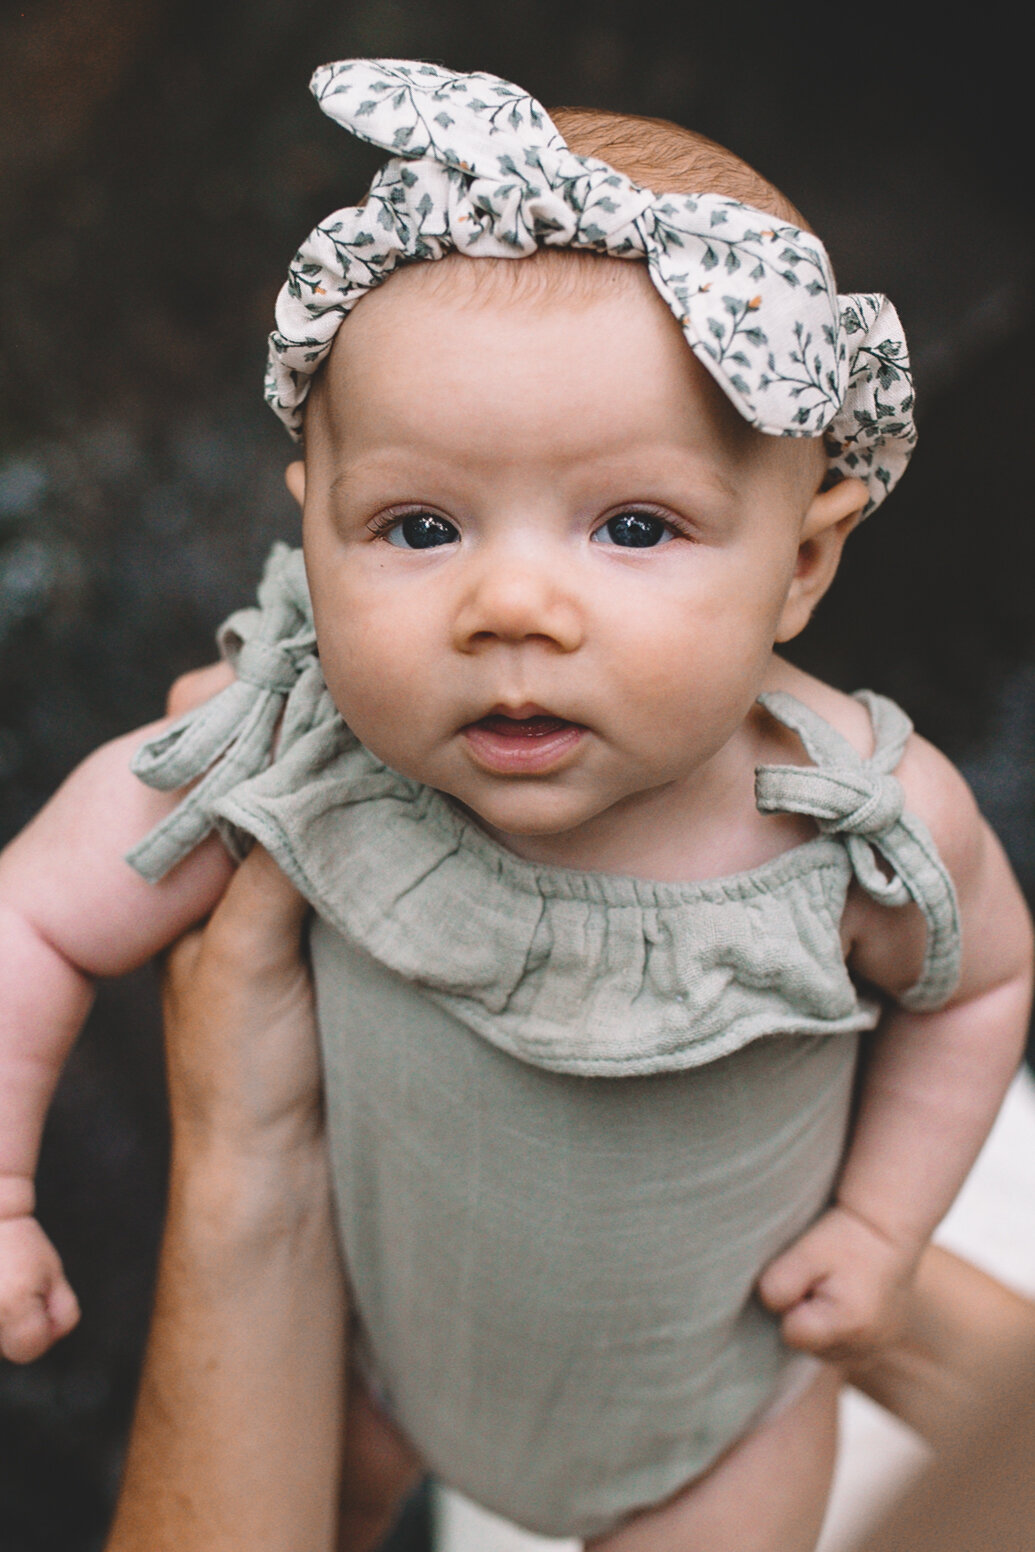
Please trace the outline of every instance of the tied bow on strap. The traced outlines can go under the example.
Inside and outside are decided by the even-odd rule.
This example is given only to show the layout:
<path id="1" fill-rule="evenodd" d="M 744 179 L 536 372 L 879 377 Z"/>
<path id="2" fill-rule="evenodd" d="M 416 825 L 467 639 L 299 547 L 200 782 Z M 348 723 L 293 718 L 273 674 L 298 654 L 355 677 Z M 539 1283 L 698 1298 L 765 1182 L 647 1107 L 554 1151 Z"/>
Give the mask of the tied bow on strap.
<path id="1" fill-rule="evenodd" d="M 899 763 L 913 727 L 901 709 L 885 699 L 862 691 L 874 725 L 876 748 L 869 760 L 862 760 L 853 747 L 826 723 L 811 717 L 805 707 L 792 697 L 779 693 L 760 696 L 760 702 L 779 720 L 798 734 L 814 767 L 762 766 L 755 773 L 756 806 L 763 812 L 793 812 L 813 817 L 822 833 L 843 836 L 856 878 L 873 897 L 888 905 L 904 905 L 911 896 L 897 870 L 888 878 L 875 861 L 874 847 L 895 867 L 882 843 L 902 820 L 905 794 L 892 772 Z"/>
<path id="2" fill-rule="evenodd" d="M 271 554 L 258 591 L 259 607 L 237 611 L 221 628 L 218 639 L 222 655 L 235 669 L 236 679 L 210 701 L 189 712 L 140 749 L 133 762 L 134 773 L 149 786 L 167 792 L 197 781 L 182 801 L 126 858 L 145 879 L 157 881 L 217 825 L 216 804 L 233 788 L 269 765 L 275 743 L 284 751 L 322 714 L 332 713 L 315 650 L 315 633 L 301 553 L 278 543 Z M 232 832 L 224 829 L 225 837 L 239 855 Z"/>
<path id="3" fill-rule="evenodd" d="M 907 716 L 892 701 L 864 690 L 856 697 L 868 708 L 876 741 L 873 754 L 865 761 L 837 731 L 793 696 L 780 692 L 763 694 L 758 700 L 775 718 L 797 734 L 814 766 L 761 765 L 755 772 L 756 805 L 762 813 L 789 812 L 811 816 L 822 833 L 842 837 L 857 881 L 880 904 L 896 907 L 915 899 L 926 918 L 928 933 L 923 970 L 917 985 L 899 1000 L 913 1009 L 938 1006 L 950 995 L 959 974 L 959 916 L 954 887 L 925 824 L 906 810 L 902 785 L 892 773 L 899 764 L 913 727 Z M 878 853 L 891 870 L 889 876 L 877 862 Z"/>
<path id="4" fill-rule="evenodd" d="M 267 371 L 266 400 L 296 436 L 309 383 L 352 306 L 404 262 L 439 259 L 452 249 L 473 256 L 524 258 L 541 246 L 574 246 L 617 258 L 645 261 L 654 286 L 674 314 L 691 349 L 744 418 L 766 434 L 825 438 L 833 469 L 866 482 L 871 511 L 902 474 L 915 442 L 912 382 L 905 339 L 895 310 L 883 295 L 838 295 L 826 250 L 815 236 L 757 209 L 716 194 L 653 193 L 599 160 L 574 154 L 540 104 L 518 87 L 488 74 L 453 74 L 431 64 L 387 60 L 348 60 L 324 66 L 315 73 L 310 86 L 324 112 L 357 136 L 391 153 L 361 206 L 338 210 L 315 228 L 296 256 L 278 300 Z"/>

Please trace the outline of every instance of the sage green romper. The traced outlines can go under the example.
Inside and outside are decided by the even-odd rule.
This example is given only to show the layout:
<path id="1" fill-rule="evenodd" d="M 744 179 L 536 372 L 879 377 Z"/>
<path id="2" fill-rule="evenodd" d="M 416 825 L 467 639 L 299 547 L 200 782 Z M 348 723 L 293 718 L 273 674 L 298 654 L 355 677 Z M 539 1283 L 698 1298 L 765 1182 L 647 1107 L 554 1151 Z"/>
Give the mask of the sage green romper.
<path id="1" fill-rule="evenodd" d="M 365 1352 L 394 1416 L 434 1472 L 490 1509 L 543 1534 L 586 1537 L 665 1497 L 702 1471 L 774 1402 L 794 1361 L 751 1292 L 760 1271 L 828 1202 L 846 1140 L 858 1034 L 875 1026 L 881 1007 L 851 982 L 838 933 L 851 877 L 891 907 L 915 898 L 929 924 L 924 974 L 902 1001 L 917 1010 L 945 1002 L 958 978 L 959 930 L 952 885 L 921 822 L 905 814 L 894 771 L 911 726 L 892 702 L 867 694 L 877 749 L 866 761 L 814 713 L 786 694 L 764 697 L 768 711 L 798 733 L 813 765 L 758 770 L 758 807 L 813 815 L 817 837 L 752 870 L 723 879 L 677 884 L 538 866 L 508 854 L 440 794 L 385 768 L 346 729 L 322 682 L 299 552 L 276 550 L 253 609 L 234 615 L 221 634 L 239 681 L 147 748 L 137 770 L 151 784 L 173 788 L 207 771 L 188 799 L 131 857 L 144 876 L 158 877 L 216 822 L 235 851 L 256 836 L 316 908 L 311 935 L 339 1222 Z"/>

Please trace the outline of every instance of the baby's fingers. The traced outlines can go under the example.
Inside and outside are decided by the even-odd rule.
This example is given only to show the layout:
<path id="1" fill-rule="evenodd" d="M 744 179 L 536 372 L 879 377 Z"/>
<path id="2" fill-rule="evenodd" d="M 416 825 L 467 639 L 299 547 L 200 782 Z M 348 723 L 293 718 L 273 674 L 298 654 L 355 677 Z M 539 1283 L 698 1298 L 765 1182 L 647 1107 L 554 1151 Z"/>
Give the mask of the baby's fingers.
<path id="1" fill-rule="evenodd" d="M 800 1350 L 831 1357 L 835 1356 L 844 1344 L 851 1344 L 863 1334 L 852 1329 L 852 1323 L 839 1303 L 820 1290 L 811 1293 L 794 1304 L 786 1311 L 781 1322 L 781 1336 L 787 1346 Z"/>
<path id="2" fill-rule="evenodd" d="M 51 1289 L 47 1302 L 47 1312 L 51 1328 L 51 1339 L 56 1342 L 73 1330 L 80 1320 L 80 1307 L 76 1294 L 62 1274 Z"/>
<path id="3" fill-rule="evenodd" d="M 821 1288 L 791 1308 L 781 1320 L 781 1336 L 787 1346 L 811 1353 L 832 1362 L 859 1362 L 873 1357 L 893 1339 L 900 1324 L 893 1306 L 885 1305 L 875 1298 L 843 1296 L 832 1286 Z"/>
<path id="4" fill-rule="evenodd" d="M 828 1270 L 808 1252 L 808 1248 L 800 1240 L 778 1257 L 764 1270 L 758 1284 L 758 1294 L 763 1304 L 774 1313 L 783 1314 L 808 1296 Z"/>
<path id="5" fill-rule="evenodd" d="M 59 1257 L 37 1221 L 28 1215 L 0 1221 L 0 1356 L 17 1363 L 31 1362 L 72 1329 L 79 1319 L 79 1307 L 75 1295 L 64 1276 Z"/>

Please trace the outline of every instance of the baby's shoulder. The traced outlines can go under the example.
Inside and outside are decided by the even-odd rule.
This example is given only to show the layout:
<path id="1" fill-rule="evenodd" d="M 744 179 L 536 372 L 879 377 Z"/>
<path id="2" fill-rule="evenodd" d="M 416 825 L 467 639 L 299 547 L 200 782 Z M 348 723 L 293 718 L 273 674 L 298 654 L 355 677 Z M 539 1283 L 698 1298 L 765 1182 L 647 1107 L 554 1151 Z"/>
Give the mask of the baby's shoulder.
<path id="1" fill-rule="evenodd" d="M 924 822 L 950 874 L 964 873 L 973 861 L 983 828 L 976 802 L 966 780 L 947 757 L 919 733 L 911 733 L 894 774 L 902 785 L 906 809 Z M 870 714 L 864 702 L 831 686 L 789 664 L 779 660 L 767 688 L 780 689 L 800 700 L 840 734 L 864 760 L 874 753 L 875 737 Z M 797 746 L 797 738 L 787 731 L 786 739 Z"/>
<path id="2" fill-rule="evenodd" d="M 862 759 L 873 753 L 874 737 L 870 716 L 864 704 L 853 696 L 840 691 L 789 663 L 775 658 L 771 670 L 767 676 L 765 690 L 787 693 L 806 706 L 849 742 Z M 786 748 L 797 751 L 795 758 L 799 763 L 803 752 L 796 736 L 787 728 L 775 732 Z"/>

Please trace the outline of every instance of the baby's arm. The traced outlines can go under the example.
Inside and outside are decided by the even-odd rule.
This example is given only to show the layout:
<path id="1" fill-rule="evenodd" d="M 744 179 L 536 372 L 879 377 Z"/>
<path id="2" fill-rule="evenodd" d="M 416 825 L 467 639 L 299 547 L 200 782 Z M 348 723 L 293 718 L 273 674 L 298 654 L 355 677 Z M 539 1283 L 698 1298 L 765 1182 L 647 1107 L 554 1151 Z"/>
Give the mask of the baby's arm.
<path id="1" fill-rule="evenodd" d="M 122 858 L 176 803 L 179 794 L 153 792 L 130 773 L 129 760 L 142 742 L 160 730 L 160 723 L 104 746 L 80 765 L 36 818 L 0 855 L 0 1354 L 16 1361 L 32 1360 L 74 1325 L 78 1314 L 74 1295 L 64 1280 L 59 1259 L 33 1217 L 35 1168 L 45 1113 L 67 1052 L 89 1009 L 94 976 L 118 975 L 141 964 L 211 909 L 226 885 L 232 866 L 220 844 L 211 837 L 157 886 L 146 884 Z"/>
<path id="2" fill-rule="evenodd" d="M 996 838 L 982 820 L 963 779 L 928 744 L 914 738 L 899 771 L 911 809 L 925 818 L 957 887 L 963 937 L 961 983 L 949 1004 L 934 1013 L 890 1010 L 876 1033 L 864 1070 L 857 1118 L 832 1209 L 765 1270 L 758 1289 L 764 1302 L 781 1316 L 785 1341 L 832 1359 L 856 1357 L 876 1348 L 895 1331 L 920 1254 L 974 1162 L 1022 1055 L 1032 992 L 1032 929 L 1021 894 Z M 854 903 L 853 971 L 889 993 L 901 992 L 916 977 L 925 930 L 915 906 L 893 911 L 859 900 Z"/>

